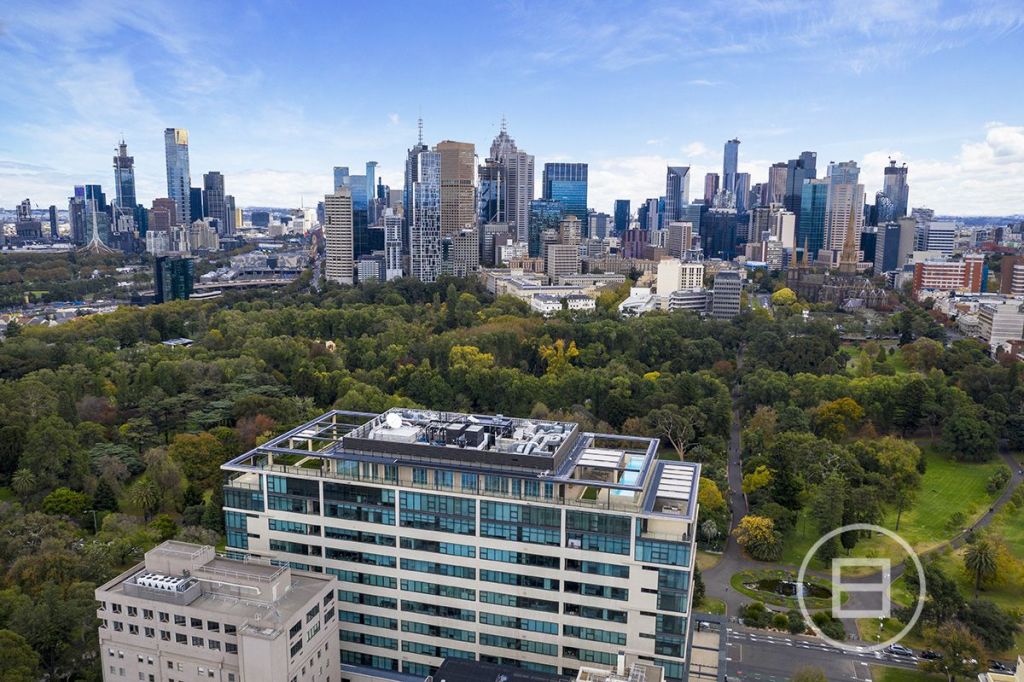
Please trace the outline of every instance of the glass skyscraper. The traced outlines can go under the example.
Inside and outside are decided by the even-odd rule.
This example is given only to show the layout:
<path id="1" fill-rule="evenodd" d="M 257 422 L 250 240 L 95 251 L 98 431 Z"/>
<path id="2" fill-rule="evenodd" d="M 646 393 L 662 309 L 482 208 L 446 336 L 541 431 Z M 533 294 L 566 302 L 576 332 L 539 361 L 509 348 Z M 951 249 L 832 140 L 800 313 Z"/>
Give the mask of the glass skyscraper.
<path id="1" fill-rule="evenodd" d="M 666 223 L 680 219 L 682 207 L 689 202 L 690 167 L 686 166 L 668 166 L 666 177 L 665 207 L 664 212 Z"/>
<path id="2" fill-rule="evenodd" d="M 543 199 L 551 201 L 558 201 L 563 204 L 565 215 L 574 215 L 582 221 L 586 220 L 588 213 L 588 163 L 548 163 L 544 165 L 543 176 Z"/>
<path id="3" fill-rule="evenodd" d="M 626 199 L 620 199 L 615 201 L 614 208 L 614 229 L 617 234 L 621 234 L 629 228 L 631 213 L 631 207 L 630 200 Z"/>
<path id="4" fill-rule="evenodd" d="M 800 218 L 797 228 L 797 249 L 803 249 L 806 243 L 807 250 L 804 254 L 804 263 L 813 261 L 819 250 L 823 248 L 825 237 L 826 212 L 829 187 L 829 182 L 827 178 L 821 179 L 810 179 L 804 182 L 800 204 Z"/>
<path id="5" fill-rule="evenodd" d="M 538 258 L 541 254 L 541 234 L 548 229 L 557 229 L 564 215 L 570 215 L 562 201 L 539 199 L 530 202 L 528 233 L 528 256 Z"/>
<path id="6" fill-rule="evenodd" d="M 410 267 L 412 276 L 424 282 L 434 282 L 440 273 L 441 263 L 441 237 L 440 226 L 441 216 L 440 187 L 441 157 L 439 153 L 430 151 L 422 151 L 417 155 L 415 180 L 412 184 L 412 201 L 410 223 Z"/>
<path id="7" fill-rule="evenodd" d="M 189 163 L 188 134 L 187 129 L 167 128 L 165 132 L 165 145 L 166 167 L 168 197 L 175 203 L 178 224 L 190 225 L 192 221 L 190 197 L 191 181 Z"/>
<path id="8" fill-rule="evenodd" d="M 816 152 L 805 151 L 796 159 L 792 159 L 787 162 L 786 183 L 783 203 L 786 209 L 792 212 L 796 215 L 798 230 L 802 214 L 801 205 L 804 181 L 816 178 Z M 798 247 L 802 247 L 803 241 L 799 240 Z"/>
<path id="9" fill-rule="evenodd" d="M 738 152 L 740 142 L 738 139 L 731 139 L 725 143 L 723 165 L 722 189 L 732 192 L 735 196 L 737 192 Z"/>
<path id="10" fill-rule="evenodd" d="M 137 206 L 134 170 L 134 158 L 128 155 L 125 141 L 122 139 L 118 147 L 118 153 L 113 158 L 113 162 L 115 182 L 115 202 L 118 208 L 128 212 L 133 212 Z"/>

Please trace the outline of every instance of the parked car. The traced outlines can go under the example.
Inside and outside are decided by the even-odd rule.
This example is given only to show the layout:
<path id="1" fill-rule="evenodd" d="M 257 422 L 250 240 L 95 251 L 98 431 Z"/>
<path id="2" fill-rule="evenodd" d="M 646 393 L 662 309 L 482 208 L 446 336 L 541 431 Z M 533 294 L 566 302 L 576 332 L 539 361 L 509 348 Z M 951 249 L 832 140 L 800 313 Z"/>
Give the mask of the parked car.
<path id="1" fill-rule="evenodd" d="M 920 654 L 920 658 L 927 660 L 936 660 L 942 658 L 941 654 L 932 650 L 922 650 Z"/>

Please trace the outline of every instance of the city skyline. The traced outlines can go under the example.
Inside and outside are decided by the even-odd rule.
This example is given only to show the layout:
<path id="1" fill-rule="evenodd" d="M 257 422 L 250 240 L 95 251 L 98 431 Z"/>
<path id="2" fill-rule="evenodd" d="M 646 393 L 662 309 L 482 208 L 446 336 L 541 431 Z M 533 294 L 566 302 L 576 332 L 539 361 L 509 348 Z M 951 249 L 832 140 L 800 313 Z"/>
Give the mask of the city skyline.
<path id="1" fill-rule="evenodd" d="M 634 207 L 663 193 L 666 166 L 690 166 L 693 178 L 721 170 L 723 141 L 741 139 L 738 168 L 755 183 L 768 181 L 768 166 L 816 150 L 819 166 L 852 159 L 861 167 L 866 197 L 880 190 L 889 156 L 911 168 L 910 205 L 952 214 L 1024 213 L 1016 188 L 1024 176 L 1024 128 L 1011 112 L 1020 110 L 1021 93 L 1004 88 L 1024 50 L 1017 36 L 1024 25 L 1024 7 L 996 3 L 964 10 L 939 3 L 908 7 L 875 2 L 854 15 L 839 7 L 804 11 L 785 2 L 737 4 L 718 18 L 736 31 L 689 28 L 710 10 L 685 10 L 654 4 L 589 13 L 578 21 L 558 21 L 576 9 L 535 6 L 405 8 L 409 20 L 387 25 L 396 42 L 433 26 L 490 27 L 487 38 L 502 46 L 454 73 L 436 70 L 453 49 L 440 45 L 394 97 L 392 73 L 400 60 L 384 51 L 366 62 L 365 86 L 355 98 L 348 73 L 325 91 L 319 64 L 346 54 L 372 54 L 373 40 L 353 27 L 377 20 L 356 8 L 343 23 L 331 20 L 332 7 L 282 22 L 283 10 L 249 11 L 233 6 L 189 6 L 189 31 L 174 29 L 166 8 L 156 4 L 86 3 L 57 14 L 36 3 L 15 5 L 0 34 L 0 55 L 10 67 L 0 78 L 21 96 L 0 114 L 0 204 L 11 207 L 27 195 L 37 205 L 64 204 L 76 184 L 111 184 L 109 155 L 123 135 L 134 157 L 139 202 L 166 196 L 161 131 L 171 126 L 189 130 L 193 181 L 214 168 L 229 178 L 238 206 L 310 206 L 332 190 L 332 167 L 378 160 L 378 177 L 393 187 L 401 186 L 406 150 L 416 142 L 416 117 L 423 113 L 426 143 L 462 139 L 485 151 L 506 116 L 510 135 L 536 158 L 536 185 L 545 162 L 588 163 L 590 207 L 611 213 L 615 199 L 630 199 Z M 666 83 L 656 108 L 596 106 L 612 91 L 626 101 L 655 80 Z M 518 96 L 501 102 L 475 95 L 497 77 Z M 269 55 L 233 56 L 248 40 L 278 40 Z M 210 40 L 205 26 L 232 27 L 221 40 Z M 970 99 L 948 88 L 957 82 L 972 82 Z M 558 98 L 556 93 L 583 89 L 593 98 Z M 328 25 L 342 39 L 317 42 Z M 289 39 L 302 37 L 305 51 L 288 51 Z M 740 105 L 769 96 L 771 107 Z M 70 20 L 82 31 L 56 30 Z M 819 59 L 828 44 L 831 60 Z M 988 77 L 968 80 L 981 69 Z"/>

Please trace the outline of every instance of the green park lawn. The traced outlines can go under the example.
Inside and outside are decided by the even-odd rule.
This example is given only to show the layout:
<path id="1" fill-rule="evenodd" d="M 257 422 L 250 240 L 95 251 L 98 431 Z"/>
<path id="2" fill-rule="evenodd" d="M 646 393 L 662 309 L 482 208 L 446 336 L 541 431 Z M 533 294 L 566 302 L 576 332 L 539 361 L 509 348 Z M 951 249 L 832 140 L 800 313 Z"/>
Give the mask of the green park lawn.
<path id="1" fill-rule="evenodd" d="M 711 597 L 705 597 L 701 604 L 693 607 L 695 612 L 708 613 L 716 615 L 726 615 L 726 605 L 723 600 Z"/>
<path id="2" fill-rule="evenodd" d="M 875 682 L 928 682 L 942 680 L 946 679 L 943 676 L 924 672 L 919 670 L 914 670 L 884 666 L 871 666 L 872 678 Z"/>
<path id="3" fill-rule="evenodd" d="M 956 462 L 938 453 L 932 447 L 924 447 L 923 452 L 927 465 L 916 500 L 902 515 L 900 526 L 896 531 L 896 510 L 887 508 L 882 525 L 895 531 L 920 553 L 936 547 L 957 533 L 946 528 L 950 518 L 955 511 L 961 511 L 967 516 L 967 527 L 986 512 L 994 497 L 986 489 L 986 483 L 1001 462 L 974 464 Z M 819 536 L 805 506 L 800 514 L 796 529 L 788 535 L 784 542 L 782 563 L 799 566 L 804 556 Z M 861 540 L 850 555 L 856 557 L 871 557 L 886 556 L 902 562 L 902 553 L 884 536 Z M 813 561 L 811 567 L 821 569 L 820 563 Z M 1024 530 L 1020 530 L 1020 541 L 1024 544 Z"/>

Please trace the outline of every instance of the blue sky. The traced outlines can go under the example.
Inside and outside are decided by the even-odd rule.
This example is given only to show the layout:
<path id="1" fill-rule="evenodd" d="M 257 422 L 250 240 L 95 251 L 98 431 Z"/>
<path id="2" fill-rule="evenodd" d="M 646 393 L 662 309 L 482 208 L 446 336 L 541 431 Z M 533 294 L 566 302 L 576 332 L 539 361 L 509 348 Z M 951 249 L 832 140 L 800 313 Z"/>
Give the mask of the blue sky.
<path id="1" fill-rule="evenodd" d="M 740 137 L 740 165 L 756 182 L 766 179 L 769 163 L 817 150 L 820 168 L 830 160 L 857 160 L 869 197 L 881 186 L 882 168 L 890 155 L 908 162 L 911 204 L 953 213 L 1024 213 L 1024 2 L 955 3 L 926 0 L 655 2 L 324 2 L 69 0 L 54 3 L 7 0 L 0 13 L 0 206 L 10 207 L 27 195 L 40 205 L 64 205 L 73 185 L 98 182 L 112 190 L 111 155 L 122 132 L 136 161 L 140 201 L 166 195 L 161 131 L 170 125 L 190 130 L 193 185 L 209 170 L 221 170 L 240 205 L 310 205 L 331 189 L 331 167 L 377 161 L 384 181 L 399 187 L 405 151 L 416 139 L 416 117 L 422 112 L 427 143 L 448 139 L 474 142 L 483 159 L 504 114 L 519 146 L 536 155 L 538 176 L 544 161 L 569 160 L 590 162 L 591 206 L 609 212 L 614 198 L 641 199 L 663 193 L 665 165 L 690 164 L 696 174 L 690 190 L 699 193 L 704 172 L 721 169 L 722 142 Z"/>

